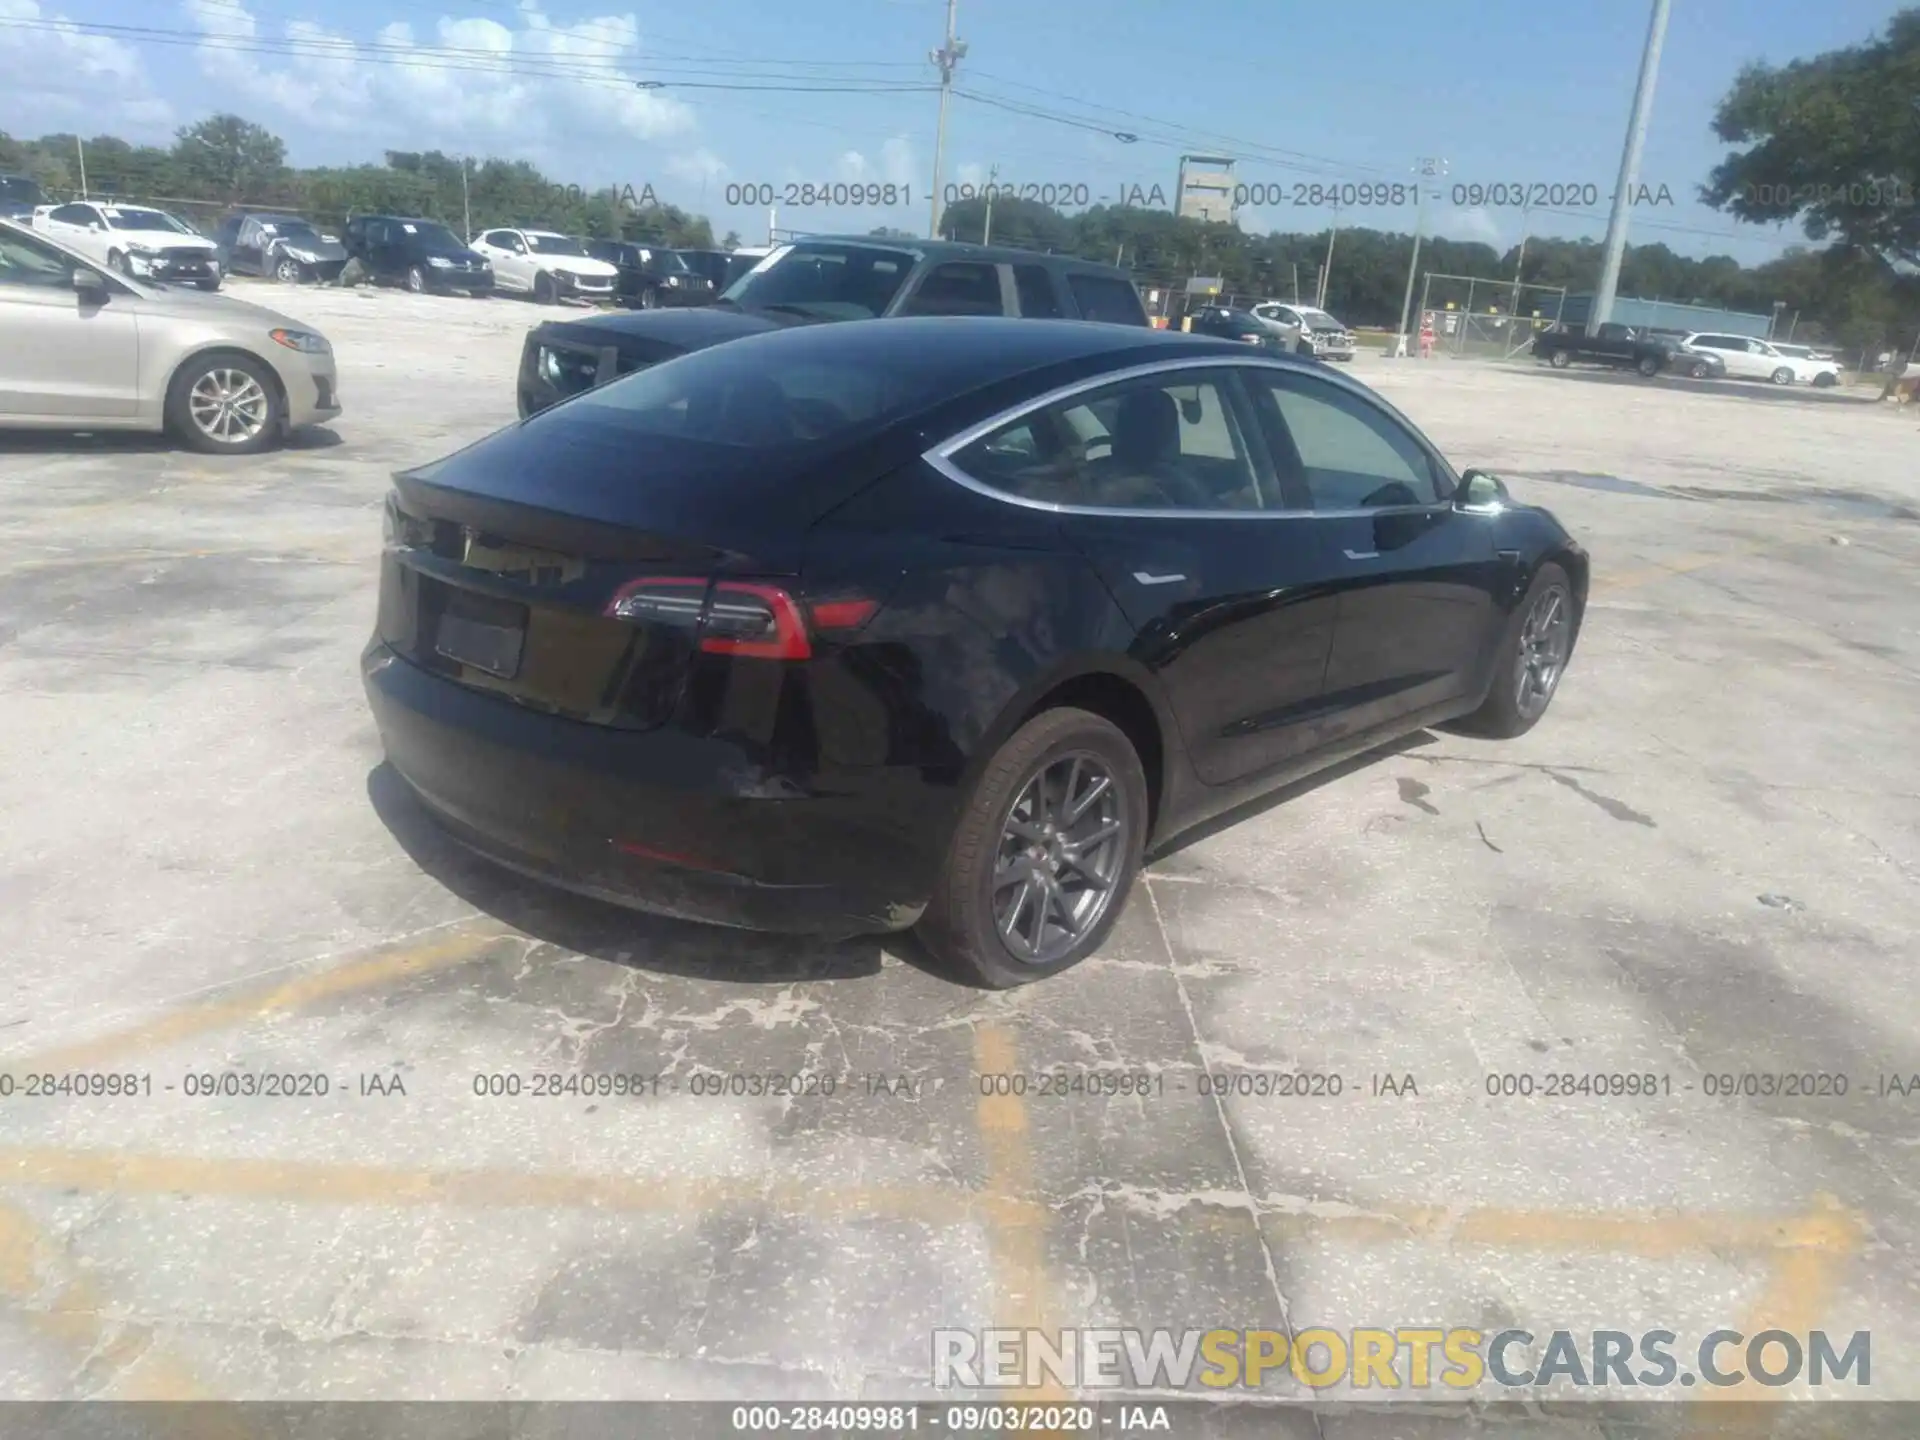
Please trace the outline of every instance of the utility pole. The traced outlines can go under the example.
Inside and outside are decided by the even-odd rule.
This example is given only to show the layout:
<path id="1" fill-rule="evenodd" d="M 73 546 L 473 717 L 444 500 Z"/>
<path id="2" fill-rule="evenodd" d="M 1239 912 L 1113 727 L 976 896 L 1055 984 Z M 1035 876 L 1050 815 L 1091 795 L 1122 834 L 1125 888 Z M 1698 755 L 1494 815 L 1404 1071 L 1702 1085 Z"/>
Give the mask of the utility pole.
<path id="1" fill-rule="evenodd" d="M 78 155 L 80 185 L 83 201 L 89 195 L 86 171 L 84 145 L 83 139 L 76 135 L 76 144 Z"/>
<path id="2" fill-rule="evenodd" d="M 1315 303 L 1317 308 L 1324 310 L 1326 303 L 1326 295 L 1335 238 L 1337 233 L 1339 206 L 1335 204 L 1332 223 L 1330 228 L 1325 259 L 1323 264 Z"/>
<path id="3" fill-rule="evenodd" d="M 463 222 L 464 228 L 463 239 L 470 242 L 473 235 L 471 220 L 468 175 L 468 158 L 464 154 L 461 158 L 461 169 L 463 204 Z"/>
<path id="4" fill-rule="evenodd" d="M 992 211 L 998 170 L 997 164 L 990 169 L 986 190 L 986 203 L 982 242 L 983 246 L 990 243 Z"/>
<path id="5" fill-rule="evenodd" d="M 1527 223 L 1528 207 L 1523 207 L 1522 217 L 1523 225 L 1523 233 L 1519 248 L 1512 294 L 1509 310 L 1510 317 L 1517 320 L 1519 312 L 1524 269 L 1525 252 L 1528 240 Z"/>
<path id="6" fill-rule="evenodd" d="M 945 44 L 938 50 L 931 52 L 929 57 L 940 70 L 940 102 L 933 170 L 929 239 L 939 239 L 942 208 L 942 175 L 947 119 L 953 74 L 958 62 L 967 52 L 966 43 L 956 38 L 956 0 L 947 0 Z"/>
<path id="7" fill-rule="evenodd" d="M 1633 106 L 1611 209 L 1604 260 L 1599 284 L 1587 317 L 1586 334 L 1592 335 L 1610 319 L 1625 247 L 1632 188 L 1637 180 L 1638 168 L 1650 115 L 1661 52 L 1669 13 L 1670 0 L 1653 0 L 1652 12 L 1634 96 Z"/>
<path id="8" fill-rule="evenodd" d="M 1414 166 L 1417 177 L 1415 184 L 1417 205 L 1415 234 L 1400 322 L 1397 334 L 1395 354 L 1404 357 L 1410 353 L 1408 341 L 1408 324 L 1411 311 L 1414 285 L 1423 235 L 1426 191 L 1423 181 L 1428 178 L 1442 177 L 1447 173 L 1448 163 L 1445 159 L 1436 157 L 1421 157 Z"/>

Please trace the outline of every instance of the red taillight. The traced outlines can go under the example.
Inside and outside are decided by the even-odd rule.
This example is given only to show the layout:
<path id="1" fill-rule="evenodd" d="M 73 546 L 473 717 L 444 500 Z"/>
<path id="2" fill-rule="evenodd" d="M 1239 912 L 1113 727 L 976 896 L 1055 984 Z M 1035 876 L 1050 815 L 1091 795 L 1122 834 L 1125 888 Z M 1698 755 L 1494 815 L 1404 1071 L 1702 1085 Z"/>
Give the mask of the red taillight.
<path id="1" fill-rule="evenodd" d="M 789 590 L 767 582 L 732 580 L 709 581 L 698 577 L 643 577 L 620 587 L 604 612 L 611 617 L 694 632 L 698 648 L 707 653 L 780 660 L 807 660 L 813 655 L 808 618 L 813 633 L 853 631 L 866 623 L 879 608 L 877 600 L 854 596 L 814 602 L 805 611 Z"/>
<path id="2" fill-rule="evenodd" d="M 788 592 L 778 586 L 748 582 L 725 581 L 716 583 L 701 632 L 700 648 L 708 653 L 783 660 L 806 660 L 813 652 L 799 608 Z"/>

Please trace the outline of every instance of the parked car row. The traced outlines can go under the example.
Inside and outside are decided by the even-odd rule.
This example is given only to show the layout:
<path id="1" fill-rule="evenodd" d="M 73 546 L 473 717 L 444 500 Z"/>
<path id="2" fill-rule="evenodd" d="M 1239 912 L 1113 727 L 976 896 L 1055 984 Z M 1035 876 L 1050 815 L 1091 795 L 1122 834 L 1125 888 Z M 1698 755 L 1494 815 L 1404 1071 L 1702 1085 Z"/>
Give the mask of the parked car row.
<path id="1" fill-rule="evenodd" d="M 1543 331 L 1532 344 L 1532 354 L 1556 368 L 1566 368 L 1577 362 L 1637 370 L 1645 378 L 1671 372 L 1694 378 L 1759 378 L 1784 386 L 1802 382 L 1825 388 L 1838 383 L 1842 367 L 1830 354 L 1745 336 L 1705 332 L 1664 332 L 1609 323 L 1601 325 L 1592 336 L 1564 324 Z"/>

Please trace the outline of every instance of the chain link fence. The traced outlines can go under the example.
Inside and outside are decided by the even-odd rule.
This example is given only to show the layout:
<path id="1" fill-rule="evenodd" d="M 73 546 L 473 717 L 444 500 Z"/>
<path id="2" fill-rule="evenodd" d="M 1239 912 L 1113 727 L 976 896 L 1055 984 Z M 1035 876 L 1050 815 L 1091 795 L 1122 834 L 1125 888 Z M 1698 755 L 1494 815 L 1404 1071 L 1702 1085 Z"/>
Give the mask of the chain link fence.
<path id="1" fill-rule="evenodd" d="M 1567 288 L 1428 272 L 1423 281 L 1420 305 L 1411 325 L 1416 335 L 1429 324 L 1434 334 L 1433 354 L 1460 358 L 1507 359 L 1527 349 L 1540 332 L 1560 322 L 1565 303 Z"/>

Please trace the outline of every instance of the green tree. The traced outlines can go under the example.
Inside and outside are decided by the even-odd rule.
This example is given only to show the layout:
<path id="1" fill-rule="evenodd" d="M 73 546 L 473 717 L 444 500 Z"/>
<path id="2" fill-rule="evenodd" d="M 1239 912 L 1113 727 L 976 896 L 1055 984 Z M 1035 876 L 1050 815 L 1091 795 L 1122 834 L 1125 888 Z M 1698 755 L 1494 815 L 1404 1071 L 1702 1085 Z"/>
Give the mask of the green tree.
<path id="1" fill-rule="evenodd" d="M 204 197 L 233 203 L 256 197 L 263 199 L 276 197 L 286 174 L 285 143 L 263 127 L 231 114 L 218 114 L 178 132 L 172 155 L 183 180 L 200 188 Z"/>
<path id="2" fill-rule="evenodd" d="M 1881 39 L 1777 67 L 1755 64 L 1744 68 L 1717 110 L 1712 128 L 1723 142 L 1746 147 L 1716 165 L 1701 193 L 1705 202 L 1757 224 L 1799 221 L 1810 240 L 1835 242 L 1889 260 L 1920 266 L 1920 47 L 1920 7 L 1897 13 Z"/>

